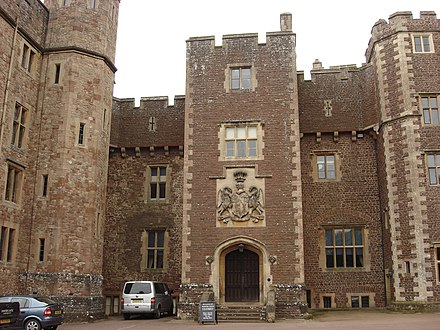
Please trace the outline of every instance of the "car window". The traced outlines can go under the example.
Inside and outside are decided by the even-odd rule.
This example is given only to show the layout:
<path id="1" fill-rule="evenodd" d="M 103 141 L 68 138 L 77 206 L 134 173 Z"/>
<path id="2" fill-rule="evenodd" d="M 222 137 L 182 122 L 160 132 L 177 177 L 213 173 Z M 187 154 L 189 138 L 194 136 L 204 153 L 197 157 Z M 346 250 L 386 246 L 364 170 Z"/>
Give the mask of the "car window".
<path id="1" fill-rule="evenodd" d="M 37 297 L 39 298 L 35 298 L 35 302 L 38 303 L 38 306 L 48 305 L 52 304 L 56 304 L 56 302 L 48 298 L 44 297 Z"/>
<path id="2" fill-rule="evenodd" d="M 156 294 L 164 294 L 165 292 L 165 291 L 164 287 L 162 283 L 154 283 Z"/>
<path id="3" fill-rule="evenodd" d="M 139 283 L 133 282 L 135 283 L 128 283 L 125 285 L 124 292 L 126 294 L 147 294 L 151 293 L 151 284 L 149 283 Z"/>
<path id="4" fill-rule="evenodd" d="M 12 297 L 11 302 L 19 302 L 20 308 L 28 308 L 29 306 L 29 300 L 25 298 L 13 298 Z"/>

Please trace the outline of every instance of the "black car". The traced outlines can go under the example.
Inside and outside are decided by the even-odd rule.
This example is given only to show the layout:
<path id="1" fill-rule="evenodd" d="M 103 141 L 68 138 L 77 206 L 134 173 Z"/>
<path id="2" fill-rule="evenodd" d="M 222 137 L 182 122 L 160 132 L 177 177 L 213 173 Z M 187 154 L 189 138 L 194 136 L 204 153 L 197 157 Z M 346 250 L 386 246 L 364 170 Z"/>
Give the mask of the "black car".
<path id="1" fill-rule="evenodd" d="M 64 320 L 64 310 L 63 306 L 45 297 L 21 296 L 0 296 L 0 302 L 18 302 L 20 306 L 20 313 L 17 322 L 14 323 L 13 327 L 28 330 L 39 330 L 43 329 L 50 330 L 55 330 Z"/>

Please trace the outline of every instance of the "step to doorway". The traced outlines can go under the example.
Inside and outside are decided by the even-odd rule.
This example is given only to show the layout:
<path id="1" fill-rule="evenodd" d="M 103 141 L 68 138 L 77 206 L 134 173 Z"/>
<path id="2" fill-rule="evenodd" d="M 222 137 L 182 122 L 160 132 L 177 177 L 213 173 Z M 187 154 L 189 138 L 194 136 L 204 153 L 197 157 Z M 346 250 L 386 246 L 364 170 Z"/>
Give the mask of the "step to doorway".
<path id="1" fill-rule="evenodd" d="M 225 306 L 217 306 L 217 316 L 218 322 L 242 322 L 246 323 L 259 322 L 265 322 L 266 318 L 264 306 L 256 306 L 230 305 Z"/>

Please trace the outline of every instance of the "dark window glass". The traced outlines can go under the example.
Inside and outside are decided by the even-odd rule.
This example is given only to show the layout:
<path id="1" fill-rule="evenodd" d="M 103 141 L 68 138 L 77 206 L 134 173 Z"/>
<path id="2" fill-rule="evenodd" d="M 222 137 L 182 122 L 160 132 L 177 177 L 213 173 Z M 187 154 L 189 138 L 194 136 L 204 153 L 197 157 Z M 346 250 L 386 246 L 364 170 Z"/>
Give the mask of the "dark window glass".
<path id="1" fill-rule="evenodd" d="M 9 233 L 7 251 L 7 256 L 6 260 L 7 262 L 11 262 L 12 261 L 13 249 L 13 244 L 15 233 L 15 229 L 9 228 Z"/>
<path id="2" fill-rule="evenodd" d="M 329 268 L 334 268 L 334 260 L 333 249 L 326 249 L 326 267 Z"/>
<path id="3" fill-rule="evenodd" d="M 363 254 L 363 248 L 356 248 L 356 267 L 364 267 Z"/>
<path id="4" fill-rule="evenodd" d="M 369 296 L 362 296 L 361 299 L 362 304 L 362 308 L 369 308 Z"/>
<path id="5" fill-rule="evenodd" d="M 353 249 L 349 248 L 347 248 L 345 249 L 346 257 L 346 267 L 354 267 L 354 260 Z"/>
<path id="6" fill-rule="evenodd" d="M 323 299 L 324 308 L 329 308 L 333 307 L 331 305 L 331 297 L 327 296 L 324 296 Z"/>
<path id="7" fill-rule="evenodd" d="M 125 285 L 124 292 L 126 294 L 147 294 L 151 293 L 151 284 L 149 283 L 128 283 Z"/>
<path id="8" fill-rule="evenodd" d="M 59 84 L 60 76 L 60 72 L 61 64 L 57 63 L 56 65 L 55 63 L 55 77 L 54 82 L 55 84 Z"/>
<path id="9" fill-rule="evenodd" d="M 42 176 L 42 196 L 45 197 L 47 196 L 48 184 L 48 175 L 46 174 Z"/>
<path id="10" fill-rule="evenodd" d="M 164 199 L 166 196 L 166 184 L 165 182 L 161 182 L 159 185 L 159 198 Z"/>
<path id="11" fill-rule="evenodd" d="M 44 261 L 45 243 L 45 239 L 43 238 L 41 239 L 40 239 L 39 256 L 39 261 L 42 262 Z"/>
<path id="12" fill-rule="evenodd" d="M 351 307 L 354 308 L 359 308 L 360 306 L 359 300 L 359 296 L 352 296 L 351 299 Z"/>
<path id="13" fill-rule="evenodd" d="M 84 135 L 85 127 L 85 123 L 80 123 L 79 131 L 78 136 L 78 143 L 79 145 L 83 145 L 84 143 Z"/>

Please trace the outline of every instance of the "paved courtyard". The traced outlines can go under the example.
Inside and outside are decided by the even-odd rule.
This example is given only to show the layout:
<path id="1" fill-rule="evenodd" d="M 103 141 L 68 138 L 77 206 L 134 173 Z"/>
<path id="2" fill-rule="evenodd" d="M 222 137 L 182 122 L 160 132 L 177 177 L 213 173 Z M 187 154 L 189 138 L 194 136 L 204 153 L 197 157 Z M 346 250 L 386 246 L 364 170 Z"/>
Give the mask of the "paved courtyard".
<path id="1" fill-rule="evenodd" d="M 395 330 L 440 330 L 440 313 L 417 313 L 411 314 L 393 313 L 385 311 L 334 311 L 317 314 L 312 320 L 279 320 L 275 323 L 220 323 L 216 325 L 200 325 L 195 322 L 177 320 L 172 317 L 164 317 L 158 320 L 149 318 L 135 318 L 125 321 L 122 317 L 113 317 L 106 320 L 97 321 L 93 323 L 64 324 L 58 330 L 136 330 L 140 329 L 157 330 L 167 329 L 174 330 L 200 329 L 202 327 L 236 330 L 256 330 L 260 329 L 271 330 L 319 329 L 332 330 Z"/>

